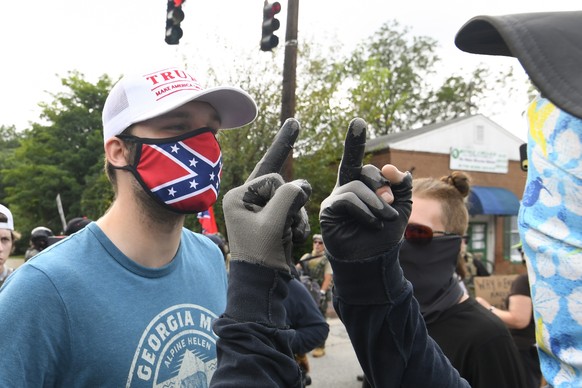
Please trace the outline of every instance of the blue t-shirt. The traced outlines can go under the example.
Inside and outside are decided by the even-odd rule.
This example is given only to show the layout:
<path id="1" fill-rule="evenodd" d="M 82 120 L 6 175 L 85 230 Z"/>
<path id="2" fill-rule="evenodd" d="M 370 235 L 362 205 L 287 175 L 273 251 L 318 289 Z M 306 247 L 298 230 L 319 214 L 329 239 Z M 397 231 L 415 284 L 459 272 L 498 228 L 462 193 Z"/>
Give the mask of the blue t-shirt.
<path id="1" fill-rule="evenodd" d="M 0 364 L 0 387 L 44 386 L 131 387 L 176 386 L 198 382 L 208 385 L 217 366 L 216 343 L 217 338 L 212 329 L 213 321 L 225 311 L 227 280 L 222 253 L 211 240 L 183 228 L 179 250 L 170 264 L 160 268 L 146 268 L 129 259 L 111 242 L 96 224 L 92 223 L 79 232 L 42 252 L 15 271 L 0 291 L 0 325 L 4 333 L 0 338 L 2 357 Z"/>

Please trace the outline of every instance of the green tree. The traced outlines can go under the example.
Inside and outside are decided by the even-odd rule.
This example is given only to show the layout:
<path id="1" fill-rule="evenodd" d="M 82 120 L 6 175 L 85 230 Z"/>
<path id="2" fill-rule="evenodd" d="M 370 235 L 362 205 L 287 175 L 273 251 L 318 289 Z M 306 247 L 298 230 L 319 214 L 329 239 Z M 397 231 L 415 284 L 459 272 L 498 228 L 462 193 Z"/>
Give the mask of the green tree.
<path id="1" fill-rule="evenodd" d="M 81 73 L 71 72 L 61 81 L 66 90 L 52 95 L 53 99 L 50 103 L 41 103 L 42 111 L 41 118 L 46 124 L 33 123 L 31 128 L 24 132 L 19 146 L 9 160 L 10 164 L 2 168 L 2 181 L 5 187 L 6 201 L 11 204 L 17 221 L 25 235 L 34 227 L 40 225 L 47 226 L 57 233 L 61 231 L 62 227 L 56 204 L 56 196 L 60 194 L 65 214 L 68 218 L 83 215 L 93 218 L 98 216 L 102 208 L 101 203 L 111 197 L 111 192 L 106 189 L 101 178 L 103 161 L 101 121 L 101 112 L 108 91 L 112 83 L 108 76 L 102 76 L 95 85 L 87 81 Z M 89 200 L 83 201 L 84 197 L 93 198 L 99 193 L 101 204 L 95 205 Z"/>
<path id="2" fill-rule="evenodd" d="M 10 169 L 14 160 L 14 152 L 19 146 L 22 138 L 22 134 L 18 132 L 14 126 L 6 126 L 2 125 L 0 128 L 0 171 Z M 4 185 L 0 179 L 0 193 L 1 203 L 8 205 L 10 204 L 5 201 L 6 197 Z"/>
<path id="3" fill-rule="evenodd" d="M 377 136 L 395 132 L 404 131 L 462 116 L 476 114 L 480 110 L 483 97 L 489 92 L 496 89 L 512 76 L 510 72 L 493 75 L 487 68 L 481 66 L 472 71 L 467 78 L 452 73 L 439 83 L 436 77 L 436 65 L 441 61 L 436 53 L 437 43 L 433 38 L 421 36 L 409 36 L 409 28 L 403 27 L 396 21 L 388 21 L 370 39 L 361 44 L 347 60 L 344 68 L 337 68 L 345 75 L 348 88 L 348 99 L 353 115 L 360 115 L 367 120 L 370 125 L 371 136 Z"/>
<path id="4" fill-rule="evenodd" d="M 6 126 L 2 125 L 0 128 L 0 155 L 4 155 L 8 151 L 12 151 L 19 146 L 22 135 L 16 130 L 15 126 Z"/>

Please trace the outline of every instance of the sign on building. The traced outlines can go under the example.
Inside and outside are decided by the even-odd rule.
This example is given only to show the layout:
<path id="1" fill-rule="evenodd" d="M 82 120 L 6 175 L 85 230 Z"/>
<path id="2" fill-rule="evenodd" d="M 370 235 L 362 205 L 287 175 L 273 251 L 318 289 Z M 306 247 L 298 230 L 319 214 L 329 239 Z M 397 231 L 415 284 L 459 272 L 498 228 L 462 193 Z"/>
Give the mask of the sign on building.
<path id="1" fill-rule="evenodd" d="M 466 148 L 450 147 L 450 170 L 459 170 L 485 172 L 498 173 L 508 173 L 508 158 L 506 154 L 482 148 Z"/>

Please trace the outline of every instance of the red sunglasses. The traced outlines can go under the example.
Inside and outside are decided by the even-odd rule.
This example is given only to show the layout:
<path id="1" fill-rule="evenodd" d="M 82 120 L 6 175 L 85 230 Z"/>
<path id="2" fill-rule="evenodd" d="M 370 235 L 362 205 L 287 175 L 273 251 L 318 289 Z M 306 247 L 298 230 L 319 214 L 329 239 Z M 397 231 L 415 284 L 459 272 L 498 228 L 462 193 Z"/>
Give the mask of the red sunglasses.
<path id="1" fill-rule="evenodd" d="M 413 244 L 420 245 L 425 245 L 429 244 L 432 240 L 434 235 L 437 234 L 448 236 L 453 235 L 459 236 L 459 234 L 442 231 L 433 231 L 430 227 L 419 224 L 411 223 L 407 225 L 404 234 L 404 238 L 409 242 Z M 467 242 L 468 240 L 468 236 L 460 236 Z"/>

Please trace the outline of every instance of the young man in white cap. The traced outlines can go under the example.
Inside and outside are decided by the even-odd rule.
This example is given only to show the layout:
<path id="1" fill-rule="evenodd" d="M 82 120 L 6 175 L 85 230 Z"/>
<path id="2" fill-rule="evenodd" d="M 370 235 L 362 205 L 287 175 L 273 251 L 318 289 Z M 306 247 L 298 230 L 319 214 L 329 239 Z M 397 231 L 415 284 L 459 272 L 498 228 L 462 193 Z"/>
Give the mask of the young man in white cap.
<path id="1" fill-rule="evenodd" d="M 582 297 L 582 227 L 580 194 L 582 187 L 582 69 L 582 11 L 568 11 L 473 17 L 459 31 L 455 39 L 456 46 L 464 51 L 480 54 L 511 56 L 517 58 L 540 93 L 531 103 L 526 111 L 529 129 L 527 146 L 528 164 L 527 179 L 518 219 L 518 225 L 528 268 L 536 329 L 536 336 L 542 373 L 551 387 L 582 387 L 582 309 L 579 304 Z"/>
<path id="2" fill-rule="evenodd" d="M 193 383 L 202 387 L 209 384 L 217 367 L 217 338 L 211 325 L 226 309 L 227 278 L 222 253 L 211 240 L 183 228 L 185 214 L 204 211 L 215 202 L 219 192 L 222 164 L 221 151 L 215 135 L 218 130 L 243 126 L 253 121 L 257 113 L 256 103 L 245 91 L 230 87 L 203 89 L 187 71 L 176 68 L 165 68 L 153 72 L 123 77 L 111 90 L 103 110 L 104 144 L 107 173 L 115 190 L 115 198 L 110 208 L 102 217 L 60 243 L 50 246 L 20 268 L 0 291 L 0 325 L 10 328 L 10 336 L 0 336 L 3 360 L 0 364 L 0 387 L 40 386 L 165 386 Z M 241 226 L 250 238 L 236 238 L 241 232 L 234 227 L 229 230 L 234 257 L 243 262 L 275 243 L 266 253 L 273 257 L 289 227 L 284 229 L 309 196 L 299 184 L 282 191 L 280 182 L 271 192 L 284 192 L 271 210 L 262 212 L 271 233 L 277 229 L 280 235 L 263 243 L 255 237 L 252 216 Z M 279 171 L 292 145 L 286 141 L 270 150 L 278 157 L 274 164 L 268 156 L 253 174 L 253 178 Z M 286 138 L 296 138 L 299 126 L 292 122 L 283 128 Z M 241 307 L 231 302 L 230 317 L 237 318 Z M 291 355 L 289 365 L 296 370 L 297 366 Z M 301 228 L 308 224 L 305 220 L 297 224 Z M 222 356 L 226 364 L 230 358 L 227 354 Z M 291 213 L 283 211 L 293 205 Z M 222 326 L 229 329 L 228 320 Z M 232 374 L 225 379 L 237 378 Z"/>
<path id="3" fill-rule="evenodd" d="M 14 269 L 8 266 L 7 261 L 10 255 L 14 250 L 14 244 L 20 237 L 19 233 L 15 232 L 13 218 L 12 214 L 6 206 L 0 204 L 0 284 L 1 286 L 6 279 L 14 270 Z"/>
<path id="4" fill-rule="evenodd" d="M 226 193 L 223 204 L 232 256 L 228 292 L 222 253 L 210 240 L 183 229 L 183 213 L 196 212 L 213 203 L 220 160 L 212 134 L 220 124 L 233 127 L 251 122 L 256 112 L 252 99 L 239 90 L 214 89 L 225 98 L 212 101 L 213 93 L 201 91 L 183 70 L 168 69 L 139 77 L 122 79 L 111 92 L 104 109 L 105 155 L 117 198 L 104 216 L 62 242 L 49 247 L 16 271 L 0 290 L 0 326 L 11 328 L 10 336 L 0 336 L 3 359 L 0 365 L 0 386 L 137 386 L 188 385 L 222 387 L 301 387 L 301 373 L 292 353 L 293 330 L 286 330 L 284 303 L 292 262 L 292 244 L 305 238 L 310 232 L 304 208 L 312 189 L 303 179 L 285 183 L 279 173 L 299 133 L 299 123 L 289 118 L 245 184 Z M 375 386 L 468 387 L 428 336 L 410 290 L 397 263 L 397 247 L 410 211 L 410 176 L 393 169 L 378 169 L 361 168 L 366 130 L 357 123 L 350 126 L 336 188 L 322 206 L 320 217 L 323 235 L 338 271 L 338 305 L 367 376 Z M 184 186 L 167 159 L 180 166 L 189 181 Z M 206 163 L 205 170 L 193 169 Z M 176 94 L 170 94 L 175 80 Z M 167 170 L 155 171 L 160 164 Z M 157 109 L 161 100 L 166 107 Z M 147 115 L 144 106 L 154 113 Z"/>

